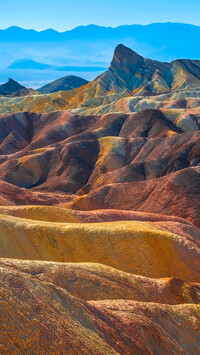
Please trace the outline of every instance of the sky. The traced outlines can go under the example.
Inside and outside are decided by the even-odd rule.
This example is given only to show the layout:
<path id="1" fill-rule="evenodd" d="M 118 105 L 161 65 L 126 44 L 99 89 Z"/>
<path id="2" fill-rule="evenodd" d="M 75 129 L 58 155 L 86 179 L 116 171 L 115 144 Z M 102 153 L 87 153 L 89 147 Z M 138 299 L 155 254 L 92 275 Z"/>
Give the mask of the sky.
<path id="1" fill-rule="evenodd" d="M 69 0 L 5 0 L 1 1 L 0 18 L 0 28 L 4 29 L 14 25 L 24 28 L 30 29 L 43 30 L 48 28 L 52 28 L 60 32 L 74 28 L 80 25 L 94 24 L 98 25 L 115 27 L 120 25 L 129 24 L 148 24 L 158 22 L 178 22 L 194 24 L 200 26 L 200 0 L 135 0 Z"/>

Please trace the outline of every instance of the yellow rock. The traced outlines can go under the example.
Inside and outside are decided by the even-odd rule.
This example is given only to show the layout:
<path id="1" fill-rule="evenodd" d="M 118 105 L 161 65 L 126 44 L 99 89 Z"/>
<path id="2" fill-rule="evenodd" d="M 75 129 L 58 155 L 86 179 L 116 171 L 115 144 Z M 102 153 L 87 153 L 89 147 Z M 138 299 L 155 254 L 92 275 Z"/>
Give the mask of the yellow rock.
<path id="1" fill-rule="evenodd" d="M 185 237 L 161 230 L 150 223 L 144 222 L 129 221 L 100 223 L 53 223 L 37 221 L 3 215 L 0 215 L 0 257 L 36 260 L 79 262 L 95 262 L 105 264 L 120 269 L 124 271 L 149 277 L 178 277 L 190 281 L 197 282 L 200 280 L 200 276 L 198 271 L 199 257 L 198 249 L 194 243 Z"/>

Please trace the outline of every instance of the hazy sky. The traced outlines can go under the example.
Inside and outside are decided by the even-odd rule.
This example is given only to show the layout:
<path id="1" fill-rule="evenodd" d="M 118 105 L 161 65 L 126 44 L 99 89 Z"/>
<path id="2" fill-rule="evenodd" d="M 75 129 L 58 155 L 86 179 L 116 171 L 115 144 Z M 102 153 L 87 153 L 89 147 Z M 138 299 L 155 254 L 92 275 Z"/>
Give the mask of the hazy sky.
<path id="1" fill-rule="evenodd" d="M 200 0 L 122 0 L 58 0 L 2 0 L 0 7 L 0 28 L 4 29 L 13 25 L 19 26 L 25 28 L 33 28 L 37 30 L 41 30 L 49 28 L 53 28 L 59 31 L 63 31 L 81 25 L 94 24 L 115 27 L 124 24 L 147 24 L 157 22 L 180 22 L 200 25 Z"/>

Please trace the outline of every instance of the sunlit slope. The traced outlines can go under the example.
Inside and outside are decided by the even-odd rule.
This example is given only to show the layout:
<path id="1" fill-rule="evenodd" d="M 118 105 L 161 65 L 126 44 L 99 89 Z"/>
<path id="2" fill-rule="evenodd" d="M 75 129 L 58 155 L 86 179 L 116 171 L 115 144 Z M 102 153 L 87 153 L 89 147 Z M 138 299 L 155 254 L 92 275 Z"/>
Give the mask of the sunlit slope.
<path id="1" fill-rule="evenodd" d="M 7 264 L 1 262 L 0 273 L 1 285 L 2 283 L 0 310 L 2 315 L 1 320 L 3 325 L 1 333 L 1 353 L 11 352 L 16 354 L 27 353 L 38 353 L 42 351 L 49 354 L 71 354 L 96 354 L 100 355 L 107 354 L 149 354 L 158 350 L 162 346 L 163 354 L 171 353 L 188 354 L 198 354 L 199 306 L 194 304 L 176 305 L 169 305 L 157 303 L 147 303 L 128 300 L 114 300 L 86 302 L 74 296 L 64 289 L 47 282 L 38 279 L 34 276 L 23 271 L 15 270 Z M 118 271 L 111 270 L 111 274 Z M 30 263 L 30 267 L 34 267 L 34 265 Z"/>
<path id="2" fill-rule="evenodd" d="M 171 63 L 163 63 L 144 58 L 120 44 L 115 50 L 113 59 L 107 71 L 85 86 L 73 90 L 41 95 L 34 93 L 21 97 L 0 97 L 0 298 L 1 328 L 0 339 L 0 354 L 48 354 L 93 355 L 116 354 L 139 355 L 166 354 L 195 355 L 199 353 L 200 251 L 200 94 L 200 61 L 178 60 Z"/>
<path id="3" fill-rule="evenodd" d="M 198 270 L 199 256 L 197 247 L 198 243 L 195 239 L 191 240 L 187 235 L 177 235 L 170 232 L 164 231 L 160 228 L 146 222 L 141 222 L 127 221 L 107 223 L 51 223 L 1 215 L 0 222 L 1 233 L 0 242 L 0 256 L 11 258 L 79 262 L 97 262 L 118 268 L 122 270 L 149 277 L 179 277 L 191 281 L 199 281 L 199 275 Z"/>
<path id="4" fill-rule="evenodd" d="M 130 49 L 122 45 L 118 45 L 114 52 L 113 58 L 109 67 L 106 71 L 91 82 L 74 90 L 43 95 L 33 94 L 24 97 L 12 98 L 0 97 L 1 113 L 14 113 L 22 111 L 41 112 L 49 112 L 62 109 L 91 114 L 91 110 L 95 109 L 97 113 L 114 112 L 118 111 L 135 112 L 145 108 L 174 109 L 191 109 L 199 106 L 200 97 L 199 94 L 200 76 L 199 71 L 200 65 L 200 61 L 196 60 L 177 60 L 170 63 L 165 63 L 144 58 L 139 55 Z M 116 105 L 117 101 L 125 97 L 133 97 L 133 99 L 121 103 Z"/>
<path id="5" fill-rule="evenodd" d="M 200 190 L 199 186 L 200 140 L 198 117 L 192 115 L 180 121 L 158 110 L 144 110 L 138 113 L 126 114 L 109 114 L 89 116 L 74 115 L 64 111 L 43 114 L 27 113 L 0 116 L 0 205 L 61 205 L 81 210 L 106 209 L 117 209 L 136 210 L 177 216 L 185 218 L 199 226 L 199 196 Z M 179 123 L 184 121 L 184 127 Z"/>
<path id="6" fill-rule="evenodd" d="M 199 83 L 197 88 L 188 88 L 174 91 L 168 94 L 146 95 L 144 96 L 139 93 L 136 95 L 129 91 L 123 91 L 119 93 L 106 94 L 106 96 L 102 96 L 95 98 L 90 93 L 76 93 L 77 89 L 70 91 L 64 91 L 51 94 L 30 94 L 27 96 L 11 98 L 0 97 L 0 114 L 8 113 L 29 112 L 41 113 L 65 110 L 85 115 L 92 114 L 101 114 L 111 112 L 137 112 L 143 109 L 177 110 L 180 115 L 183 114 L 186 109 L 190 115 L 194 109 L 194 113 L 199 113 L 198 109 L 199 107 L 200 98 Z M 91 85 L 90 83 L 85 86 Z"/>

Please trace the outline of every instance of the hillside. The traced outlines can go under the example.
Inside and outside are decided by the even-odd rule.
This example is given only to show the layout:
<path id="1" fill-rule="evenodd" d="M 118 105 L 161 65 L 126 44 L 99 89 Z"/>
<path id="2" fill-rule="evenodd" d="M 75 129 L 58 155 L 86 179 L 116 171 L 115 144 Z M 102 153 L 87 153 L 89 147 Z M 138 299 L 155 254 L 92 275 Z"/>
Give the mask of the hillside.
<path id="1" fill-rule="evenodd" d="M 68 31 L 58 32 L 52 29 L 43 30 L 39 32 L 34 30 L 28 30 L 14 26 L 0 31 L 0 41 L 2 50 L 0 60 L 0 79 L 1 83 L 5 82 L 8 77 L 14 77 L 18 82 L 22 82 L 24 86 L 36 89 L 43 86 L 47 83 L 55 80 L 60 77 L 70 75 L 76 75 L 84 78 L 91 82 L 97 75 L 101 74 L 108 65 L 112 57 L 113 50 L 120 42 L 144 56 L 143 57 L 165 62 L 169 62 L 177 59 L 187 58 L 196 60 L 200 58 L 200 27 L 181 23 L 154 23 L 149 25 L 132 25 L 120 26 L 115 28 L 92 25 L 78 27 Z M 25 58 L 40 63 L 44 63 L 50 66 L 44 70 L 36 69 L 32 63 L 33 69 L 27 69 L 25 74 L 23 69 L 9 69 L 8 67 L 17 61 Z M 62 74 L 58 75 L 57 67 L 64 68 Z M 92 67 L 100 68 L 93 72 L 88 71 Z M 26 74 L 26 81 L 23 81 Z"/>
<path id="2" fill-rule="evenodd" d="M 95 114 L 111 112 L 134 112 L 145 108 L 154 109 L 165 109 L 172 110 L 177 109 L 177 113 L 185 112 L 185 109 L 195 109 L 199 107 L 200 93 L 199 89 L 200 83 L 200 61 L 196 60 L 177 60 L 170 63 L 165 63 L 143 58 L 135 52 L 123 45 L 118 45 L 115 50 L 113 58 L 109 67 L 103 74 L 99 75 L 96 79 L 84 86 L 67 92 L 59 92 L 40 97 L 36 95 L 30 96 L 22 101 L 0 99 L 2 113 L 13 113 L 21 111 L 42 112 L 57 110 L 70 110 L 74 112 L 86 114 Z M 55 83 L 49 85 L 57 85 L 57 81 Z"/>
<path id="3" fill-rule="evenodd" d="M 88 81 L 79 77 L 71 75 L 68 75 L 68 76 L 61 78 L 46 85 L 38 89 L 38 91 L 44 94 L 52 93 L 60 91 L 66 91 L 71 90 L 75 88 L 82 87 L 80 86 L 85 85 L 89 82 Z"/>
<path id="4" fill-rule="evenodd" d="M 0 265 L 1 292 L 0 318 L 3 325 L 0 337 L 0 353 L 61 354 L 83 354 L 87 355 L 122 354 L 138 355 L 167 354 L 195 355 L 199 352 L 200 252 L 200 61 L 187 59 L 164 62 L 147 59 L 123 45 L 117 45 L 109 68 L 94 80 L 72 90 L 66 90 L 81 78 L 65 77 L 42 88 L 43 93 L 31 92 L 26 96 L 10 97 L 0 97 Z M 44 93 L 55 90 L 61 91 L 50 93 Z"/>
<path id="5" fill-rule="evenodd" d="M 20 90 L 26 89 L 25 87 L 21 85 L 17 82 L 10 78 L 9 78 L 8 82 L 7 82 L 4 84 L 0 85 L 0 95 L 9 95 L 14 93 Z"/>

